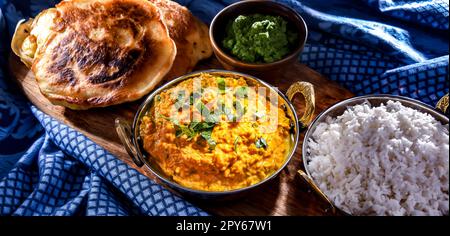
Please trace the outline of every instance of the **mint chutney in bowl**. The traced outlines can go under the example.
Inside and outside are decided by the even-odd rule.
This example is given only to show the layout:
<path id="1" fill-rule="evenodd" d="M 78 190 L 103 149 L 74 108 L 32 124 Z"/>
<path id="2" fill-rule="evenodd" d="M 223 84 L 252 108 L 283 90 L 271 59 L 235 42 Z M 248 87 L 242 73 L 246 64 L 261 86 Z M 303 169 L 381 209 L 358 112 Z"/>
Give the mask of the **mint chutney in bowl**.
<path id="1" fill-rule="evenodd" d="M 307 27 L 304 20 L 296 11 L 285 5 L 273 1 L 263 0 L 255 0 L 238 2 L 227 7 L 217 14 L 213 20 L 210 27 L 210 37 L 216 57 L 226 69 L 248 72 L 263 72 L 280 70 L 296 62 L 305 44 L 307 37 Z"/>

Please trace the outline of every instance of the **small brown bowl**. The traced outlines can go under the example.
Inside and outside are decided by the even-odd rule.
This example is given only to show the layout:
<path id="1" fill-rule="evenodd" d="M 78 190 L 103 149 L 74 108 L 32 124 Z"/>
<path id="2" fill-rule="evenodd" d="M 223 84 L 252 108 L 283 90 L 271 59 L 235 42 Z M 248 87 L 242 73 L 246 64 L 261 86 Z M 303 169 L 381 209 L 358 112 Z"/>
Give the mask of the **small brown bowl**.
<path id="1" fill-rule="evenodd" d="M 238 2 L 227 7 L 217 14 L 211 23 L 209 32 L 211 41 L 215 55 L 224 67 L 228 70 L 234 70 L 246 72 L 263 72 L 279 70 L 285 68 L 297 61 L 299 56 L 303 49 L 307 38 L 308 32 L 306 24 L 302 17 L 294 10 L 287 6 L 273 1 L 265 0 L 251 0 Z M 249 63 L 241 61 L 231 55 L 225 50 L 222 47 L 222 41 L 225 37 L 225 29 L 230 20 L 236 19 L 239 15 L 246 15 L 255 14 L 257 13 L 282 17 L 288 22 L 288 26 L 296 30 L 298 37 L 295 48 L 290 54 L 286 55 L 283 59 L 270 63 Z"/>

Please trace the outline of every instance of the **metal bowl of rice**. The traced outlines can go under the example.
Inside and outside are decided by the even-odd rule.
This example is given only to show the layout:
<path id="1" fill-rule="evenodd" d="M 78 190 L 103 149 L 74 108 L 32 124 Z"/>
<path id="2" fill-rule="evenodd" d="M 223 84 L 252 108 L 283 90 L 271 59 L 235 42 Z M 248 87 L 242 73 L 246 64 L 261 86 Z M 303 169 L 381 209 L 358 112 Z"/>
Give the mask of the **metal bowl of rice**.
<path id="1" fill-rule="evenodd" d="M 300 170 L 300 174 L 320 196 L 330 203 L 331 209 L 349 215 L 449 215 L 449 118 L 443 113 L 421 102 L 408 98 L 389 95 L 371 95 L 351 98 L 335 104 L 317 116 L 305 134 L 302 150 L 304 171 Z"/>

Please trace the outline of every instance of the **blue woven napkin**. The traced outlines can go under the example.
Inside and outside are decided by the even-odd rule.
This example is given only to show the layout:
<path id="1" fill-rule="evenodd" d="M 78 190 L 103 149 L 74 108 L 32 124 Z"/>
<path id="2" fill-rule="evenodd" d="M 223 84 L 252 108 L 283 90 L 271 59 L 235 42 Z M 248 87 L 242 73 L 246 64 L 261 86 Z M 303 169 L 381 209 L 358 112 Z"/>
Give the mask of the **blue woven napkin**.
<path id="1" fill-rule="evenodd" d="M 0 184 L 0 215 L 72 215 L 77 214 L 94 216 L 125 215 L 133 214 L 198 216 L 207 214 L 176 196 L 116 158 L 80 133 L 72 129 L 40 111 L 32 105 L 31 110 L 46 131 L 46 135 L 39 138 L 23 156 Z"/>
<path id="2" fill-rule="evenodd" d="M 43 9 L 53 6 L 59 1 L 43 0 L 0 0 L 0 171 L 0 215 L 206 215 L 206 213 L 174 195 L 128 166 L 82 135 L 38 110 L 27 102 L 7 75 L 7 56 L 9 52 L 9 41 L 17 21 L 23 18 L 34 16 Z M 449 3 L 444 0 L 323 0 L 308 1 L 278 0 L 296 9 L 305 19 L 310 31 L 307 44 L 299 60 L 359 95 L 385 93 L 411 97 L 433 105 L 449 91 L 448 80 L 448 53 Z M 235 0 L 177 0 L 208 24 L 217 12 Z"/>

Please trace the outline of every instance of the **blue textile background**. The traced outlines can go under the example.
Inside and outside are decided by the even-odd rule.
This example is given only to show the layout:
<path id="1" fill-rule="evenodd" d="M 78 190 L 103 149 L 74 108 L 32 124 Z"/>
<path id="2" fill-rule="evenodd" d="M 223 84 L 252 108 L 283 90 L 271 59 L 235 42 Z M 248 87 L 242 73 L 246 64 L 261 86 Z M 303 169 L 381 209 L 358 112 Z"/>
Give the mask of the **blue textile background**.
<path id="1" fill-rule="evenodd" d="M 175 196 L 111 155 L 79 133 L 62 124 L 33 107 L 15 87 L 7 71 L 7 56 L 9 52 L 9 42 L 17 21 L 21 19 L 34 16 L 42 10 L 52 6 L 60 1 L 42 0 L 0 0 L 0 215 L 207 215 L 203 211 Z M 359 95 L 379 93 L 397 94 L 414 98 L 433 105 L 449 91 L 448 69 L 449 57 L 448 53 L 449 3 L 445 0 L 354 0 L 278 0 L 298 11 L 305 19 L 310 30 L 308 42 L 299 60 Z M 217 12 L 235 0 L 177 0 L 208 24 Z"/>

